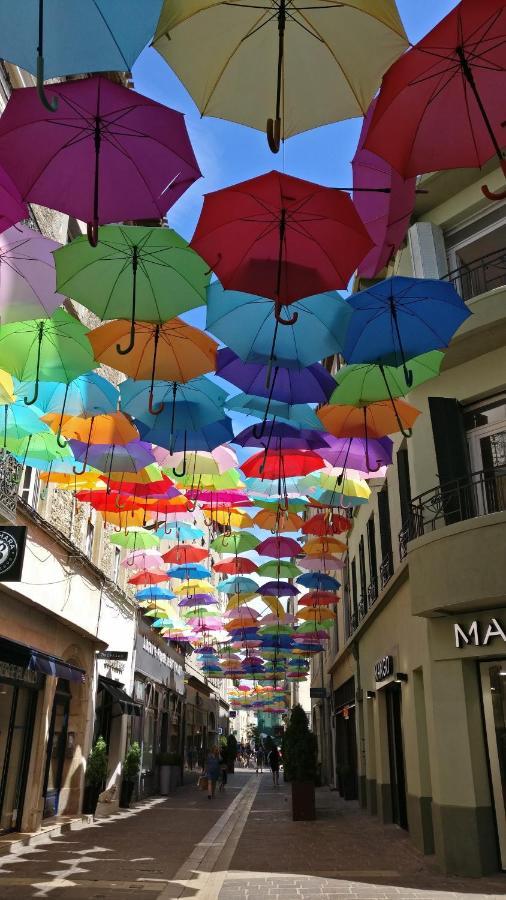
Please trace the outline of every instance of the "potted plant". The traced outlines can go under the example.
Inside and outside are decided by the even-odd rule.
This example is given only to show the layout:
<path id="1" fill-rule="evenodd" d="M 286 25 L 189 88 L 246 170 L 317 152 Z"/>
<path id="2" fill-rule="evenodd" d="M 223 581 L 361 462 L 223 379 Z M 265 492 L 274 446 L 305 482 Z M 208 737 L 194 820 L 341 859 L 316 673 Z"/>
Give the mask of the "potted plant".
<path id="1" fill-rule="evenodd" d="M 227 738 L 227 747 L 226 754 L 228 771 L 229 775 L 234 773 L 234 765 L 237 755 L 238 746 L 236 738 L 234 734 L 229 734 Z"/>
<path id="2" fill-rule="evenodd" d="M 140 770 L 141 756 L 141 750 L 138 742 L 133 742 L 128 749 L 126 753 L 123 765 L 123 775 L 120 796 L 119 806 L 123 808 L 129 808 L 136 780 Z"/>
<path id="3" fill-rule="evenodd" d="M 165 752 L 157 754 L 156 762 L 159 767 L 159 778 L 160 794 L 167 795 L 178 787 L 180 783 L 180 776 L 182 759 L 180 754 L 175 752 Z"/>
<path id="4" fill-rule="evenodd" d="M 294 821 L 315 819 L 315 785 L 317 769 L 317 738 L 309 729 L 308 717 L 300 705 L 296 705 L 292 711 L 289 723 L 284 736 L 282 746 L 283 767 L 286 780 L 292 783 L 292 816 Z"/>
<path id="5" fill-rule="evenodd" d="M 83 813 L 88 814 L 95 814 L 99 795 L 104 788 L 108 772 L 108 763 L 107 746 L 103 737 L 99 737 L 92 748 L 88 757 L 85 775 L 85 785 L 83 801 Z"/>

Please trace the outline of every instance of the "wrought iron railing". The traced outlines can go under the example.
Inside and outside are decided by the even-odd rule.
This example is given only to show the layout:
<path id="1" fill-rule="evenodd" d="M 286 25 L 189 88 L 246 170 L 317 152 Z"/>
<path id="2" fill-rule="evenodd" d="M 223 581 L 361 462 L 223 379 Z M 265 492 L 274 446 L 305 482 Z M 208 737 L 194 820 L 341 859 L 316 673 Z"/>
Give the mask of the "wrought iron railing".
<path id="1" fill-rule="evenodd" d="M 381 587 L 383 589 L 391 578 L 393 574 L 393 560 L 392 553 L 390 550 L 385 556 L 380 564 L 379 571 Z"/>
<path id="2" fill-rule="evenodd" d="M 406 555 L 408 541 L 444 526 L 506 510 L 506 467 L 498 467 L 473 473 L 467 477 L 439 485 L 413 499 L 411 503 L 411 514 L 399 535 L 399 545 L 405 549 L 401 559 Z"/>
<path id="3" fill-rule="evenodd" d="M 361 591 L 360 599 L 358 605 L 358 616 L 359 620 L 365 616 L 367 612 L 367 594 L 365 590 Z"/>
<path id="4" fill-rule="evenodd" d="M 376 578 L 372 578 L 370 583 L 367 589 L 367 604 L 369 610 L 376 600 L 378 596 L 378 584 Z"/>
<path id="5" fill-rule="evenodd" d="M 465 301 L 498 287 L 506 286 L 506 249 L 501 249 L 488 254 L 467 264 L 463 264 L 458 268 L 448 273 L 445 279 L 451 282 Z"/>
<path id="6" fill-rule="evenodd" d="M 22 471 L 22 467 L 12 455 L 6 450 L 0 447 L 0 518 L 8 521 L 12 523 L 16 523 L 16 513 L 18 498 L 18 492 Z"/>

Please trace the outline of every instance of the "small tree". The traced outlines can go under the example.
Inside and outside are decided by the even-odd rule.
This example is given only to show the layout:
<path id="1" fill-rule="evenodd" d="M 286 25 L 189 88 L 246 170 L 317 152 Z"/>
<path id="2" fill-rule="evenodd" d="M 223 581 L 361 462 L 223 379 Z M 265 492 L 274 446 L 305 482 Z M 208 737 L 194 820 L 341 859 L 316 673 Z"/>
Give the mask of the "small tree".
<path id="1" fill-rule="evenodd" d="M 108 763 L 107 746 L 103 737 L 99 737 L 92 748 L 88 757 L 85 778 L 86 784 L 98 788 L 102 788 L 106 780 L 108 772 Z"/>
<path id="2" fill-rule="evenodd" d="M 140 771 L 141 755 L 141 749 L 138 742 L 133 742 L 128 749 L 126 753 L 123 765 L 123 775 L 124 779 L 132 781 L 136 778 Z"/>
<path id="3" fill-rule="evenodd" d="M 308 717 L 300 705 L 296 705 L 292 710 L 291 717 L 282 742 L 283 767 L 286 780 L 296 782 L 315 782 L 317 770 L 317 738 L 309 729 Z"/>

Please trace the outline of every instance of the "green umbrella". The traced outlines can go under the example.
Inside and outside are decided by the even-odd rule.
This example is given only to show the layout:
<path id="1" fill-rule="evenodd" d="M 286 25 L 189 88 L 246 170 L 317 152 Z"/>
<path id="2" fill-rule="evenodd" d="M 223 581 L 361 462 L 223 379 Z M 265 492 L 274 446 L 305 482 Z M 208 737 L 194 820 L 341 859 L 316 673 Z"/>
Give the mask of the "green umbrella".
<path id="1" fill-rule="evenodd" d="M 137 528 L 133 527 L 128 529 L 128 531 L 109 535 L 110 542 L 116 545 L 127 549 L 134 550 L 148 549 L 158 547 L 160 542 L 159 538 L 154 534 L 142 528 Z"/>
<path id="2" fill-rule="evenodd" d="M 30 465 L 37 469 L 36 461 L 50 463 L 56 460 L 74 462 L 74 456 L 68 446 L 61 447 L 58 443 L 56 434 L 49 430 L 48 432 L 34 433 L 18 439 L 11 437 L 6 438 L 4 445 L 14 456 L 25 463 L 30 459 Z"/>
<path id="3" fill-rule="evenodd" d="M 219 536 L 211 542 L 210 547 L 220 553 L 233 553 L 238 554 L 255 549 L 259 541 L 254 535 L 246 531 L 241 532 L 233 532 L 229 534 L 224 534 Z"/>
<path id="4" fill-rule="evenodd" d="M 0 327 L 0 357 L 2 369 L 13 375 L 20 381 L 30 381 L 35 383 L 35 393 L 31 400 L 25 399 L 25 405 L 34 405 L 38 396 L 39 381 L 68 383 L 97 366 L 91 346 L 86 336 L 89 331 L 77 320 L 61 307 L 48 319 L 36 319 L 8 324 Z"/>
<path id="5" fill-rule="evenodd" d="M 396 398 L 404 396 L 406 392 L 406 385 L 403 367 L 383 366 L 376 364 L 354 364 L 343 367 L 336 375 L 337 388 L 333 391 L 329 402 L 335 404 L 359 406 L 366 405 L 373 402 Z M 413 388 L 437 376 L 444 358 L 444 352 L 435 350 L 410 359 L 409 365 L 413 375 Z"/>
<path id="6" fill-rule="evenodd" d="M 289 496 L 285 505 L 287 505 L 289 511 L 294 512 L 299 512 L 303 511 L 308 507 L 308 499 L 304 497 L 294 498 Z M 273 509 L 279 502 L 279 498 L 271 499 L 257 496 L 252 493 L 250 497 L 254 503 L 255 507 L 259 507 L 265 509 Z"/>
<path id="7" fill-rule="evenodd" d="M 128 318 L 128 302 L 131 297 L 131 328 L 129 345 L 123 349 L 117 347 L 118 353 L 127 354 L 134 346 L 136 321 L 163 323 L 190 309 L 205 304 L 207 287 L 210 277 L 208 266 L 175 231 L 167 228 L 114 225 L 101 227 L 99 244 L 94 248 L 90 245 L 86 236 L 81 236 L 54 253 L 57 276 L 57 290 L 77 300 L 104 320 Z"/>
<path id="8" fill-rule="evenodd" d="M 294 578 L 303 573 L 296 565 L 280 560 L 271 560 L 261 565 L 258 569 L 257 574 L 263 577 L 276 578 L 283 579 Z"/>

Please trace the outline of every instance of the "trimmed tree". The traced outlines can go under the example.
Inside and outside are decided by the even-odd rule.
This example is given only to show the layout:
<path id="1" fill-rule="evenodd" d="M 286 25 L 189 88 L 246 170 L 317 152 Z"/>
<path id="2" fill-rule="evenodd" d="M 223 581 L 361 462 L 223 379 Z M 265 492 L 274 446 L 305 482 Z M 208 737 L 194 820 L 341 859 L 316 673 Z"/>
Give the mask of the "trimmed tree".
<path id="1" fill-rule="evenodd" d="M 300 705 L 296 705 L 292 710 L 290 720 L 283 739 L 282 746 L 283 767 L 285 779 L 292 783 L 292 812 L 294 820 L 310 820 L 315 818 L 315 786 L 317 771 L 317 738 L 309 729 L 308 717 Z"/>

